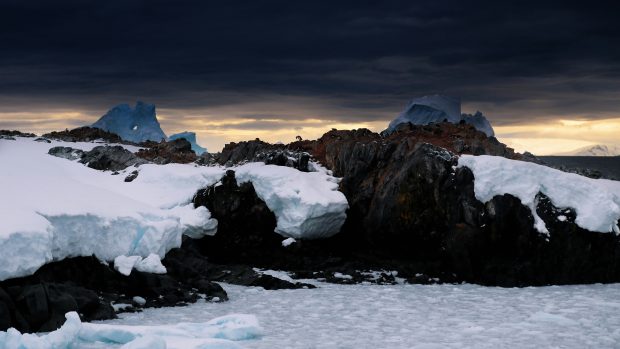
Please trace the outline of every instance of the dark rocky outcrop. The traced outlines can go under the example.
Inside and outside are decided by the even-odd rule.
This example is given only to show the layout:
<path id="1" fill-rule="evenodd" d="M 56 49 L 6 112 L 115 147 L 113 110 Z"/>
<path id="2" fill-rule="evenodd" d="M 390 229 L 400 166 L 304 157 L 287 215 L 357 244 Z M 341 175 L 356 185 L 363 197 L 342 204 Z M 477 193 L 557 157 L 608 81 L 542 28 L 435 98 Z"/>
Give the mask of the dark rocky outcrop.
<path id="1" fill-rule="evenodd" d="M 474 176 L 468 168 L 456 168 L 458 154 L 489 154 L 518 160 L 538 162 L 535 157 L 516 153 L 511 149 L 467 125 L 441 124 L 418 126 L 404 124 L 388 135 L 383 136 L 368 130 L 330 131 L 316 141 L 295 142 L 282 148 L 308 152 L 342 179 L 340 189 L 348 199 L 350 207 L 345 224 L 340 234 L 328 239 L 316 241 L 300 241 L 292 248 L 282 248 L 271 227 L 258 225 L 270 221 L 261 215 L 251 215 L 257 203 L 246 206 L 228 204 L 220 197 L 243 197 L 242 202 L 253 202 L 252 190 L 225 185 L 205 190 L 197 195 L 195 203 L 205 205 L 214 213 L 214 217 L 225 221 L 232 211 L 236 218 L 220 225 L 216 237 L 208 238 L 201 252 L 212 258 L 229 257 L 252 265 L 289 270 L 301 277 L 320 275 L 330 281 L 335 271 L 351 275 L 353 280 L 363 280 L 360 271 L 371 269 L 397 270 L 400 276 L 412 282 L 465 281 L 489 285 L 516 286 L 620 281 L 620 238 L 614 235 L 589 232 L 578 227 L 570 217 L 561 223 L 554 215 L 545 213 L 559 210 L 541 195 L 536 212 L 545 220 L 550 233 L 549 237 L 536 231 L 532 214 L 518 199 L 510 195 L 498 196 L 485 205 L 474 196 Z M 270 145 L 245 143 L 232 145 L 220 157 L 220 161 L 243 162 L 246 155 L 251 160 Z M 219 253 L 219 248 L 227 251 L 225 255 Z"/>
<path id="2" fill-rule="evenodd" d="M 134 154 L 119 145 L 115 146 L 109 146 L 99 146 L 95 147 L 91 150 L 86 152 L 82 150 L 69 147 L 54 147 L 49 150 L 48 154 L 70 160 L 79 160 L 80 163 L 84 164 L 93 169 L 106 171 L 108 170 L 115 171 L 119 171 L 131 166 L 138 166 L 149 162 L 138 157 Z"/>
<path id="3" fill-rule="evenodd" d="M 189 283 L 172 273 L 162 275 L 145 273 L 134 270 L 129 276 L 122 275 L 93 257 L 77 257 L 45 265 L 32 276 L 0 282 L 0 330 L 5 330 L 9 327 L 14 327 L 23 332 L 51 331 L 61 326 L 65 320 L 64 314 L 69 311 L 77 311 L 83 321 L 101 320 L 115 318 L 116 314 L 111 303 L 133 304 L 132 298 L 138 296 L 145 299 L 146 303 L 142 305 L 134 304 L 134 308 L 126 309 L 130 311 L 138 307 L 155 307 L 183 305 L 194 302 L 203 294 L 207 300 L 228 300 L 225 291 L 217 284 L 205 278 Z"/>
<path id="4" fill-rule="evenodd" d="M 102 130 L 102 129 L 90 127 L 80 127 L 72 130 L 56 131 L 45 134 L 41 137 L 68 142 L 92 142 L 98 140 L 110 143 L 129 144 L 134 144 L 122 140 L 119 136 L 113 133 Z"/>
<path id="5" fill-rule="evenodd" d="M 196 161 L 197 159 L 196 153 L 191 148 L 191 144 L 184 137 L 167 142 L 163 141 L 159 143 L 153 142 L 146 142 L 142 144 L 147 147 L 144 149 L 140 149 L 136 154 L 138 157 L 157 164 L 178 163 L 190 163 Z"/>
<path id="6" fill-rule="evenodd" d="M 221 153 L 207 156 L 210 158 L 200 159 L 204 163 L 217 163 L 228 166 L 234 165 L 246 162 L 264 162 L 264 164 L 292 167 L 304 172 L 308 172 L 311 170 L 309 166 L 310 154 L 296 144 L 300 142 L 292 143 L 292 147 L 281 144 L 270 144 L 257 139 L 257 140 L 226 144 Z"/>
<path id="7" fill-rule="evenodd" d="M 87 152 L 81 157 L 80 162 L 87 165 L 88 167 L 99 170 L 104 170 L 119 171 L 131 166 L 138 166 L 142 164 L 149 163 L 121 146 L 117 145 L 118 146 L 98 146 Z"/>
<path id="8" fill-rule="evenodd" d="M 36 134 L 32 133 L 25 133 L 20 131 L 14 130 L 0 130 L 0 136 L 7 137 L 7 138 L 20 137 L 27 137 L 29 138 L 36 137 Z"/>

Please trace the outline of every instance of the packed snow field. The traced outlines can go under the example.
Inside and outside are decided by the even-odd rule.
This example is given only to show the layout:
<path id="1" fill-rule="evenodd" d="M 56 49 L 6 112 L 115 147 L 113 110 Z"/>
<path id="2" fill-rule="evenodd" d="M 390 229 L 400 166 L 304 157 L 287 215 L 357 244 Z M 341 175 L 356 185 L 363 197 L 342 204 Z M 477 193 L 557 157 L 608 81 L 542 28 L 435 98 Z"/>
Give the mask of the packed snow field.
<path id="1" fill-rule="evenodd" d="M 617 296 L 620 292 L 620 284 L 509 288 L 485 287 L 474 285 L 396 285 L 388 286 L 366 285 L 340 285 L 317 283 L 318 289 L 309 289 L 266 291 L 260 288 L 249 288 L 241 286 L 223 285 L 230 296 L 230 301 L 223 303 L 200 303 L 181 308 L 148 309 L 141 313 L 121 314 L 121 319 L 104 322 L 116 325 L 158 325 L 206 321 L 215 317 L 238 312 L 254 314 L 263 330 L 262 335 L 236 343 L 246 348 L 333 349 L 389 348 L 611 348 L 620 346 L 620 303 Z M 116 346 L 99 346 L 95 348 L 113 348 Z"/>
<path id="2" fill-rule="evenodd" d="M 101 143 L 36 142 L 32 138 L 19 138 L 15 140 L 0 140 L 0 162 L 2 166 L 0 185 L 0 211 L 3 215 L 0 225 L 0 280 L 29 275 L 48 262 L 69 257 L 95 255 L 102 260 L 111 261 L 122 255 L 147 257 L 153 253 L 163 258 L 170 249 L 180 246 L 183 233 L 196 238 L 216 232 L 217 224 L 205 207 L 194 209 L 191 199 L 197 190 L 218 182 L 227 170 L 223 167 L 208 167 L 191 164 L 143 165 L 138 168 L 139 175 L 133 182 L 124 182 L 125 176 L 136 168 L 128 168 L 118 175 L 89 168 L 81 163 L 49 155 L 48 149 L 59 146 L 90 150 Z M 301 238 L 315 238 L 337 233 L 346 218 L 347 200 L 338 189 L 338 180 L 324 170 L 307 173 L 290 168 L 253 163 L 249 163 L 235 168 L 239 182 L 250 181 L 254 184 L 257 194 L 274 213 L 277 219 L 277 232 L 286 237 Z"/>

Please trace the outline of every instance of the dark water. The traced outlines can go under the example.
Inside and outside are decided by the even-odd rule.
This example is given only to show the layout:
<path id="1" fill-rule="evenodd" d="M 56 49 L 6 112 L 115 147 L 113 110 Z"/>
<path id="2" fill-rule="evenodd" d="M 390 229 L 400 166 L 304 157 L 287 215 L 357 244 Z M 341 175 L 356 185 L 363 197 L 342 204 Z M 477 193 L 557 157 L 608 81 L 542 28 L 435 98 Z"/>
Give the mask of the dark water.
<path id="1" fill-rule="evenodd" d="M 539 156 L 538 158 L 553 167 L 558 167 L 563 166 L 568 169 L 587 169 L 600 172 L 603 176 L 601 177 L 611 179 L 620 180 L 620 156 L 608 157 L 584 156 Z"/>

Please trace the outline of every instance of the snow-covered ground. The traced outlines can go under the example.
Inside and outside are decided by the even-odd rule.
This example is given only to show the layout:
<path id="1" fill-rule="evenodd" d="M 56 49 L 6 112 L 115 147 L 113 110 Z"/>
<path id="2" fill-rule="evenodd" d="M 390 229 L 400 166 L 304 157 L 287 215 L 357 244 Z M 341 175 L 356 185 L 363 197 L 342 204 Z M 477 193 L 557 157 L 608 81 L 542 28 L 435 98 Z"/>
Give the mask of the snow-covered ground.
<path id="1" fill-rule="evenodd" d="M 121 319 L 104 322 L 108 324 L 143 325 L 175 324 L 179 322 L 200 322 L 231 313 L 248 313 L 256 316 L 263 330 L 263 337 L 236 343 L 246 348 L 333 349 L 388 348 L 392 349 L 431 348 L 612 348 L 620 346 L 620 284 L 509 288 L 485 287 L 474 285 L 400 285 L 388 286 L 366 285 L 337 285 L 320 283 L 317 289 L 266 291 L 260 288 L 224 285 L 231 301 L 222 303 L 200 303 L 181 308 L 148 309 L 141 313 L 121 314 Z"/>
<path id="2" fill-rule="evenodd" d="M 620 218 L 620 181 L 614 181 L 602 179 L 593 179 L 528 162 L 513 160 L 501 157 L 484 155 L 480 156 L 462 155 L 458 162 L 458 166 L 470 168 L 474 175 L 474 187 L 476 198 L 482 202 L 490 201 L 494 196 L 506 194 L 510 194 L 520 199 L 523 204 L 529 207 L 535 219 L 535 228 L 542 233 L 548 233 L 545 223 L 536 213 L 536 196 L 539 192 L 548 196 L 553 204 L 559 208 L 573 208 L 576 213 L 575 223 L 585 229 L 596 232 L 614 232 L 620 235 L 620 230 L 617 223 Z"/>
<path id="3" fill-rule="evenodd" d="M 92 169 L 78 162 L 48 155 L 49 148 L 60 146 L 89 150 L 101 143 L 36 142 L 31 138 L 18 138 L 14 140 L 0 140 L 0 248 L 0 280 L 29 275 L 48 262 L 69 257 L 95 255 L 102 260 L 111 261 L 120 255 L 146 257 L 153 253 L 161 257 L 172 248 L 180 246 L 182 233 L 198 238 L 202 234 L 214 234 L 217 224 L 205 207 L 194 209 L 191 200 L 198 189 L 217 183 L 226 171 L 225 167 L 206 167 L 193 164 L 143 165 L 138 168 L 139 175 L 133 182 L 124 182 L 125 176 L 136 168 L 130 167 L 118 175 Z M 337 179 L 324 171 L 305 173 L 289 168 L 257 163 L 249 163 L 235 168 L 239 182 L 252 181 L 258 195 L 274 213 L 277 219 L 276 231 L 285 237 L 304 238 L 315 238 L 338 232 L 346 217 L 347 201 L 343 194 L 337 191 Z"/>

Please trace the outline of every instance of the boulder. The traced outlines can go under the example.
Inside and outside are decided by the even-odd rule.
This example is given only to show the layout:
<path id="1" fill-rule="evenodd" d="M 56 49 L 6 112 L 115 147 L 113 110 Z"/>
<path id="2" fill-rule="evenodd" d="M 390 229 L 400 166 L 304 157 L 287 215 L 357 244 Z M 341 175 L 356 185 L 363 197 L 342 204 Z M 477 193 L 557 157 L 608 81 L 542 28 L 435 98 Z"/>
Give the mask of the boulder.
<path id="1" fill-rule="evenodd" d="M 159 143 L 151 142 L 144 143 L 147 148 L 139 150 L 136 154 L 138 157 L 157 164 L 178 163 L 190 163 L 196 161 L 197 159 L 196 153 L 192 150 L 191 145 L 184 137 L 170 141 L 163 141 Z"/>
<path id="2" fill-rule="evenodd" d="M 80 162 L 87 165 L 88 167 L 99 170 L 104 170 L 119 171 L 131 166 L 138 166 L 142 164 L 148 163 L 148 161 L 142 159 L 123 147 L 118 145 L 116 146 L 98 146 L 89 151 L 84 153 L 80 160 Z"/>
<path id="3" fill-rule="evenodd" d="M 58 146 L 49 149 L 48 154 L 54 156 L 66 159 L 71 160 L 71 161 L 81 159 L 84 155 L 84 151 L 77 149 L 69 147 Z"/>

